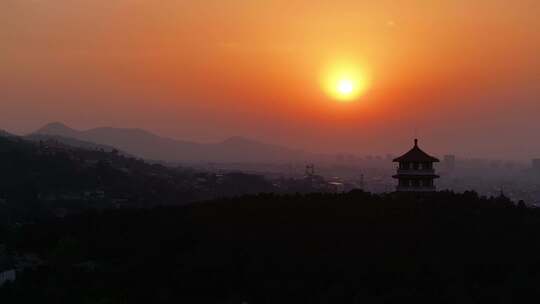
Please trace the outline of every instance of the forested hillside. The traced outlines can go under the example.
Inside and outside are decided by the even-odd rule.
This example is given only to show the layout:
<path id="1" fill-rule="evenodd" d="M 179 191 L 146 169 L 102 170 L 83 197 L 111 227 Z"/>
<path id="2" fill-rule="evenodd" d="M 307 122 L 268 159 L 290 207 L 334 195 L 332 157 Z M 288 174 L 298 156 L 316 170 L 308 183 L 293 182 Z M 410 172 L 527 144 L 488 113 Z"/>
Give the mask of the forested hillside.
<path id="1" fill-rule="evenodd" d="M 473 192 L 457 194 L 447 192 L 419 195 L 376 195 L 355 191 L 347 194 L 262 195 L 220 200 L 180 207 L 162 207 L 149 210 L 127 209 L 89 212 L 46 223 L 29 225 L 12 233 L 10 245 L 15 251 L 38 255 L 41 262 L 22 273 L 18 280 L 0 291 L 1 299 L 16 299 L 30 303 L 345 303 L 492 303 L 518 302 L 540 293 L 540 211 L 520 205 L 516 206 L 506 198 L 481 198 Z"/>
<path id="2" fill-rule="evenodd" d="M 0 136 L 0 226 L 39 221 L 51 217 L 59 217 L 89 209 L 136 207 L 148 207 L 164 205 L 181 205 L 200 200 L 250 193 L 269 192 L 273 190 L 272 185 L 260 176 L 238 173 L 217 174 L 206 172 L 201 172 L 182 167 L 173 168 L 147 162 L 122 154 L 115 150 L 90 149 L 70 146 L 52 139 L 32 142 L 15 136 L 5 137 Z"/>

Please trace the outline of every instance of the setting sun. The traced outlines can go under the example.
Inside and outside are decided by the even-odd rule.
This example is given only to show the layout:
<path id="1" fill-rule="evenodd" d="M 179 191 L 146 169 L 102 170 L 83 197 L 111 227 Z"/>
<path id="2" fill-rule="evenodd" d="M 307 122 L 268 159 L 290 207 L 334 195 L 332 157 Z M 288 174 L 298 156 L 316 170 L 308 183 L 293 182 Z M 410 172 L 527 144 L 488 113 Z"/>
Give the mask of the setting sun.
<path id="1" fill-rule="evenodd" d="M 342 101 L 354 101 L 364 94 L 367 89 L 367 79 L 365 73 L 360 71 L 354 64 L 345 64 L 333 66 L 325 71 L 324 70 L 323 83 L 324 89 L 328 95 L 334 99 Z"/>

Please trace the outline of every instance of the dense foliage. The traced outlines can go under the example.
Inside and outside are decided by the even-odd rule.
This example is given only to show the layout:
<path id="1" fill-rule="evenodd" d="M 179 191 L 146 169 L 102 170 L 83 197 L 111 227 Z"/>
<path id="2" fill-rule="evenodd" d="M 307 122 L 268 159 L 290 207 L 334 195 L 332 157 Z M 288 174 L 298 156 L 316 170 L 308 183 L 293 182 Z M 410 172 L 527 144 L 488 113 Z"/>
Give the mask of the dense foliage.
<path id="1" fill-rule="evenodd" d="M 540 298 L 540 211 L 513 204 L 505 198 L 482 198 L 472 192 L 457 194 L 447 192 L 419 195 L 374 195 L 362 192 L 352 192 L 347 194 L 262 195 L 220 200 L 180 207 L 92 211 L 41 224 L 27 225 L 14 232 L 10 246 L 21 252 L 37 254 L 42 260 L 41 264 L 22 273 L 17 281 L 0 289 L 0 301 L 9 303 L 276 303 L 436 303 L 508 303 Z"/>

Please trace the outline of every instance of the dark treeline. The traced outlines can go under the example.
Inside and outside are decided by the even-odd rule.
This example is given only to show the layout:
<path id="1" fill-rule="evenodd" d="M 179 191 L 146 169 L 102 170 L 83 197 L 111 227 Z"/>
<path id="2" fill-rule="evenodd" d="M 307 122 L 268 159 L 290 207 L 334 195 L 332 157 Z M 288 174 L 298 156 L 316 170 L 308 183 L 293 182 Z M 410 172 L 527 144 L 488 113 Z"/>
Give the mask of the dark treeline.
<path id="1" fill-rule="evenodd" d="M 161 207 L 150 209 L 129 209 L 90 211 L 38 224 L 27 225 L 8 232 L 9 245 L 15 252 L 37 255 L 42 262 L 23 271 L 15 282 L 0 289 L 0 301 L 7 303 L 320 303 L 405 303 L 510 303 L 538 299 L 540 285 L 540 210 L 515 205 L 506 198 L 482 198 L 471 192 L 456 194 L 447 192 L 419 195 L 375 195 L 358 191 L 346 194 L 274 195 L 269 194 L 220 200 L 180 207 Z"/>

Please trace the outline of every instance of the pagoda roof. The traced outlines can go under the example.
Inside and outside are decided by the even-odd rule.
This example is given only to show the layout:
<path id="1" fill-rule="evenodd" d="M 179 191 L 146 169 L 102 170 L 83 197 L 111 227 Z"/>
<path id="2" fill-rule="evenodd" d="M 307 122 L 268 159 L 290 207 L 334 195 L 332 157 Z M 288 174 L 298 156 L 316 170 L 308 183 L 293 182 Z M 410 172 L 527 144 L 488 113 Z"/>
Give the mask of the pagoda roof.
<path id="1" fill-rule="evenodd" d="M 403 155 L 399 157 L 394 159 L 393 162 L 439 162 L 439 159 L 429 155 L 418 147 L 418 141 L 419 140 L 415 139 L 414 146 L 412 149 Z"/>

